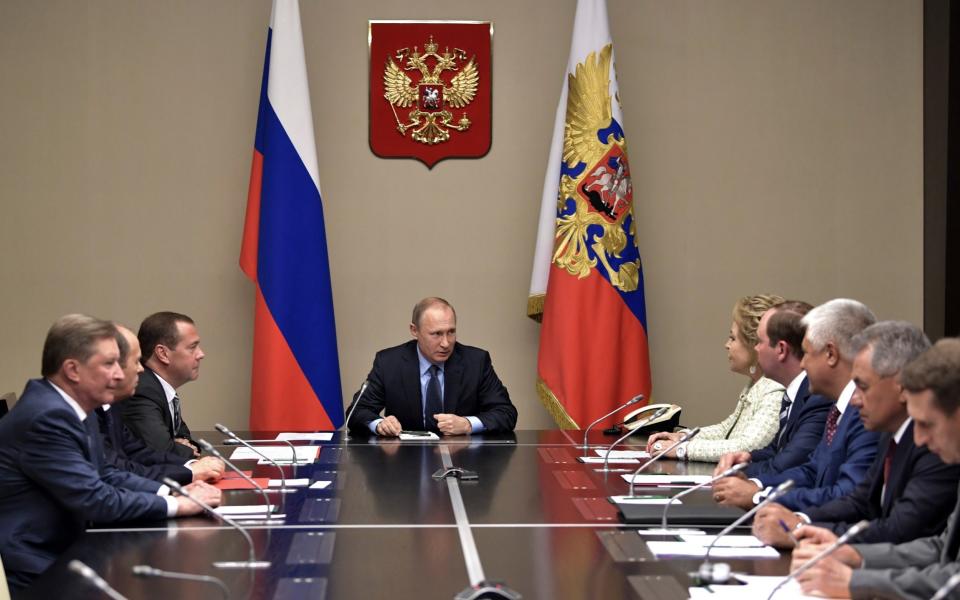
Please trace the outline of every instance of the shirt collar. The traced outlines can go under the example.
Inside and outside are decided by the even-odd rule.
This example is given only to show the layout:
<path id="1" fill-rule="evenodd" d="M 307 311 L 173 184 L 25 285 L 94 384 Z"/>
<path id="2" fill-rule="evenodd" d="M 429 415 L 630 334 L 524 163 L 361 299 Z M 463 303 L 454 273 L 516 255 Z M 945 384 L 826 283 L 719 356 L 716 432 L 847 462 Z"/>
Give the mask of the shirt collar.
<path id="1" fill-rule="evenodd" d="M 168 404 L 172 403 L 173 399 L 176 395 L 176 390 L 162 377 L 158 374 L 154 372 L 162 387 L 164 391 L 166 398 Z"/>
<path id="2" fill-rule="evenodd" d="M 54 389 L 65 401 L 73 410 L 81 422 L 85 421 L 88 415 L 77 402 L 62 389 L 48 379 L 47 381 Z"/>
<path id="3" fill-rule="evenodd" d="M 906 430 L 912 422 L 912 420 L 909 416 L 901 425 L 894 435 L 893 438 L 896 443 L 899 444 Z"/>
<path id="4" fill-rule="evenodd" d="M 786 388 L 786 392 L 789 397 L 791 402 L 796 401 L 798 392 L 806 376 L 806 371 L 801 371 L 790 383 Z"/>
<path id="5" fill-rule="evenodd" d="M 842 391 L 836 403 L 837 408 L 841 415 L 844 413 L 851 399 L 856 387 L 854 382 L 852 379 Z"/>
<path id="6" fill-rule="evenodd" d="M 430 368 L 434 363 L 430 362 L 422 353 L 418 345 L 417 344 L 416 349 L 418 357 L 419 367 L 419 372 L 421 376 L 425 376 Z M 437 366 L 441 375 L 444 371 L 444 363 L 435 366 Z"/>

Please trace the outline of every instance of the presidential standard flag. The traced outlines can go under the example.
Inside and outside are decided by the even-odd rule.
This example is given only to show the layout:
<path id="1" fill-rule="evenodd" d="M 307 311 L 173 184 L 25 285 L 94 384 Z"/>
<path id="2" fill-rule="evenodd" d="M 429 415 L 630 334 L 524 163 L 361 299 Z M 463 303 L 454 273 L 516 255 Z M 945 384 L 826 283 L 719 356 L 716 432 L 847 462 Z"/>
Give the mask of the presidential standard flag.
<path id="1" fill-rule="evenodd" d="M 539 397 L 561 428 L 581 428 L 640 393 L 649 398 L 651 388 L 642 269 L 637 243 L 633 192 L 605 0 L 578 0 L 570 55 L 557 113 L 544 188 L 528 307 L 529 316 L 542 319 L 537 388 Z"/>
<path id="2" fill-rule="evenodd" d="M 266 49 L 240 265 L 242 270 L 256 285 L 250 428 L 254 430 L 304 430 L 337 428 L 344 422 L 331 285 L 312 118 L 299 11 L 298 0 L 274 0 Z"/>

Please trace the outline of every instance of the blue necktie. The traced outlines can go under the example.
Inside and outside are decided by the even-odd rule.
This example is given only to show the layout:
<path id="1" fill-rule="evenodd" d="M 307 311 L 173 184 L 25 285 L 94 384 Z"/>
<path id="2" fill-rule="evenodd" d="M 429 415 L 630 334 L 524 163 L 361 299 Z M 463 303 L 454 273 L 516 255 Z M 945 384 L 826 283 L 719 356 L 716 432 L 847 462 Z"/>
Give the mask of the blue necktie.
<path id="1" fill-rule="evenodd" d="M 426 429 L 434 432 L 439 433 L 438 424 L 433 415 L 443 412 L 443 405 L 440 384 L 438 375 L 439 367 L 435 365 L 431 365 L 429 369 L 429 379 L 427 384 L 425 412 L 424 420 Z"/>

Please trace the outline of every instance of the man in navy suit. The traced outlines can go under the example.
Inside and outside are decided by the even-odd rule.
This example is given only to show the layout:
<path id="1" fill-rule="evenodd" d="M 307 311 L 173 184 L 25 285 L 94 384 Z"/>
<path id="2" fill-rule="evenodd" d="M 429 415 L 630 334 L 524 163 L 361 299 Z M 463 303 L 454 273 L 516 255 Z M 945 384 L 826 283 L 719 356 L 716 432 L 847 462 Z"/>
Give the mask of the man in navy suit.
<path id="1" fill-rule="evenodd" d="M 849 404 L 855 387 L 851 378 L 853 357 L 852 342 L 854 336 L 876 321 L 872 312 L 862 303 L 847 299 L 834 299 L 811 310 L 803 319 L 806 330 L 802 345 L 804 353 L 802 365 L 809 378 L 811 391 L 837 400 L 828 415 L 822 439 L 805 463 L 780 472 L 748 480 L 737 477 L 728 477 L 714 484 L 714 498 L 718 503 L 748 508 L 758 503 L 776 486 L 789 479 L 795 482 L 793 489 L 780 498 L 781 504 L 797 511 L 824 503 L 851 492 L 865 476 L 877 453 L 878 434 L 865 430 L 859 418 L 859 409 Z"/>
<path id="2" fill-rule="evenodd" d="M 216 457 L 208 456 L 195 460 L 185 461 L 179 454 L 155 450 L 149 447 L 129 430 L 119 416 L 117 406 L 133 395 L 138 383 L 139 375 L 144 369 L 141 363 L 141 353 L 139 341 L 134 333 L 124 326 L 117 324 L 118 335 L 117 340 L 120 352 L 120 361 L 124 376 L 115 393 L 117 400 L 111 405 L 104 405 L 96 410 L 107 461 L 117 467 L 149 479 L 161 481 L 167 476 L 181 484 L 187 484 L 193 481 L 215 481 L 223 477 L 224 463 Z"/>
<path id="3" fill-rule="evenodd" d="M 431 297 L 420 300 L 414 308 L 410 330 L 414 340 L 377 353 L 363 398 L 353 398 L 357 405 L 348 424 L 352 430 L 367 431 L 383 436 L 398 436 L 402 430 L 426 430 L 445 435 L 463 435 L 472 433 L 513 431 L 518 413 L 493 368 L 489 353 L 481 349 L 456 343 L 456 314 L 451 305 L 441 298 Z"/>
<path id="4" fill-rule="evenodd" d="M 154 519 L 200 513 L 199 507 L 186 498 L 166 495 L 166 487 L 128 473 L 123 474 L 104 464 L 96 420 L 89 415 L 99 406 L 111 402 L 122 375 L 115 329 L 111 323 L 83 315 L 68 315 L 53 323 L 43 347 L 42 379 L 29 381 L 18 404 L 0 422 L 0 549 L 10 586 L 16 593 L 47 568 L 68 547 L 90 521 L 104 523 L 147 518 Z M 200 499 L 217 505 L 220 498 L 219 490 L 199 481 L 189 487 Z"/>
<path id="5" fill-rule="evenodd" d="M 930 342 L 919 328 L 904 322 L 887 321 L 872 325 L 854 338 L 853 347 L 856 354 L 852 372 L 856 388 L 850 403 L 860 409 L 860 418 L 867 430 L 883 432 L 879 444 L 880 450 L 866 477 L 851 493 L 820 506 L 811 507 L 801 513 L 794 513 L 776 503 L 763 507 L 754 520 L 754 533 L 766 543 L 783 548 L 793 547 L 794 543 L 780 521 L 790 529 L 811 522 L 839 534 L 844 532 L 855 523 L 865 519 L 871 522 L 871 527 L 857 537 L 858 542 L 903 542 L 940 533 L 956 501 L 960 467 L 945 464 L 926 448 L 915 446 L 913 438 L 913 423 L 908 414 L 899 379 L 900 370 L 930 346 Z"/>
<path id="6" fill-rule="evenodd" d="M 766 447 L 750 452 L 734 452 L 722 456 L 714 473 L 718 475 L 735 464 L 750 462 L 744 473 L 749 478 L 779 472 L 805 462 L 822 437 L 826 418 L 833 401 L 823 396 L 810 393 L 808 378 L 800 365 L 803 357 L 802 342 L 805 332 L 801 319 L 813 308 L 810 304 L 800 301 L 787 301 L 766 311 L 761 318 L 757 331 L 758 341 L 755 347 L 758 363 L 765 376 L 786 387 L 781 409 L 779 432 Z"/>
<path id="7" fill-rule="evenodd" d="M 142 361 L 145 367 L 133 396 L 117 407 L 126 425 L 149 447 L 158 451 L 174 453 L 186 460 L 199 457 L 199 450 L 181 413 L 178 391 L 181 386 L 199 377 L 200 361 L 206 356 L 200 346 L 200 337 L 194 322 L 188 315 L 165 311 L 148 316 L 140 325 L 138 337 L 143 355 Z"/>

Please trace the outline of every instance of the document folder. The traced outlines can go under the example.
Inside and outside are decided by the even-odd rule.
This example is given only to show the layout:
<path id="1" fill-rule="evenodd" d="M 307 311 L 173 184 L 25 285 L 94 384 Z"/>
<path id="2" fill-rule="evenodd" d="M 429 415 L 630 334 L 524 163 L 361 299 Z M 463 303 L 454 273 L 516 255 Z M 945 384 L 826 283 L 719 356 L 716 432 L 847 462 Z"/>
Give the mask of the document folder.
<path id="1" fill-rule="evenodd" d="M 672 504 L 668 513 L 668 525 L 677 526 L 723 526 L 728 525 L 744 514 L 743 510 L 735 507 L 707 504 Z M 660 525 L 664 506 L 626 503 L 617 505 L 621 521 L 628 524 L 641 524 Z"/>

